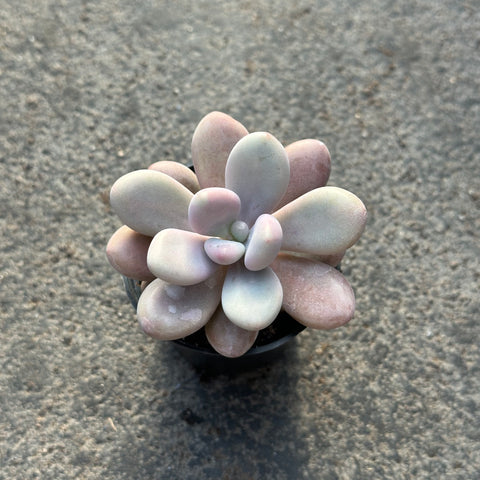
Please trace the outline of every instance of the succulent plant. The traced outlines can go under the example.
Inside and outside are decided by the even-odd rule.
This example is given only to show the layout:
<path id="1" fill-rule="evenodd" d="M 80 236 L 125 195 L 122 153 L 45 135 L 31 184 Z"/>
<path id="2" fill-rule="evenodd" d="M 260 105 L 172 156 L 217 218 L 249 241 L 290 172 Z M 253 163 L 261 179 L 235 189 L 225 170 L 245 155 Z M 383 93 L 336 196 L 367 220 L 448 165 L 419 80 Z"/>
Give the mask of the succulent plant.
<path id="1" fill-rule="evenodd" d="M 353 317 L 355 305 L 353 290 L 343 275 L 335 268 L 348 248 L 360 237 L 366 223 L 366 208 L 359 198 L 344 189 L 326 185 L 330 171 L 330 154 L 322 142 L 309 139 L 293 143 L 285 148 L 274 136 L 265 132 L 248 133 L 244 126 L 224 113 L 212 112 L 202 119 L 193 134 L 192 157 L 195 172 L 180 163 L 165 161 L 156 162 L 147 169 L 128 173 L 116 181 L 111 190 L 111 205 L 124 224 L 111 238 L 107 246 L 107 256 L 113 267 L 126 276 L 146 282 L 137 306 L 138 320 L 144 332 L 157 339 L 172 340 L 182 338 L 204 327 L 209 342 L 216 351 L 228 357 L 242 356 L 252 345 L 259 331 L 272 323 L 282 308 L 298 322 L 315 329 L 329 329 L 341 326 Z"/>

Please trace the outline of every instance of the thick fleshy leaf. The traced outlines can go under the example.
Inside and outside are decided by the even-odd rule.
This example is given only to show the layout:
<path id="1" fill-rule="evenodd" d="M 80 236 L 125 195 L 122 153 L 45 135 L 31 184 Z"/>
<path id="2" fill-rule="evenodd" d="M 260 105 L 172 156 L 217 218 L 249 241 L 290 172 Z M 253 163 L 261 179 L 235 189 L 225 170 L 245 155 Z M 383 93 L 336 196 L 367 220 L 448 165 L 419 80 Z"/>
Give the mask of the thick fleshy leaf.
<path id="1" fill-rule="evenodd" d="M 251 230 L 247 243 L 244 262 L 247 269 L 254 271 L 262 270 L 272 263 L 275 258 L 279 253 L 282 242 L 282 229 L 277 219 L 271 215 L 267 214 L 259 216 Z"/>
<path id="2" fill-rule="evenodd" d="M 238 194 L 241 200 L 241 210 L 239 219 L 251 226 L 260 214 L 270 213 L 284 195 L 288 185 L 290 168 L 286 151 L 278 140 L 270 134 L 265 132 L 256 132 L 248 135 L 240 140 L 233 148 L 228 159 L 225 172 L 225 186 Z"/>
<path id="3" fill-rule="evenodd" d="M 271 266 L 280 280 L 283 287 L 283 309 L 299 322 L 308 327 L 316 329 L 331 329 L 343 325 L 353 318 L 355 307 L 355 300 L 353 290 L 344 276 L 336 269 L 328 265 L 303 258 L 280 254 Z"/>
<path id="4" fill-rule="evenodd" d="M 147 169 L 158 171 L 164 173 L 168 175 L 183 185 L 191 191 L 191 192 L 196 193 L 200 188 L 197 178 L 195 174 L 191 169 L 184 165 L 180 163 L 172 161 L 159 161 L 150 165 Z"/>
<path id="5" fill-rule="evenodd" d="M 157 339 L 166 340 L 178 339 L 191 334 L 204 326 L 214 313 L 220 301 L 224 272 L 219 270 L 215 275 L 204 282 L 190 286 L 180 286 L 167 283 L 160 279 L 156 279 L 145 288 L 140 297 L 137 309 L 137 317 L 141 327 L 145 333 Z"/>
<path id="6" fill-rule="evenodd" d="M 226 316 L 234 323 L 241 328 L 252 331 L 260 330 L 270 325 L 279 313 L 282 303 L 282 287 L 278 278 L 270 267 L 254 272 L 245 268 L 241 261 L 228 268 L 222 293 L 222 306 Z"/>
<path id="7" fill-rule="evenodd" d="M 329 151 L 323 142 L 312 139 L 305 139 L 293 143 L 285 147 L 288 157 L 290 165 L 290 178 L 287 190 L 280 203 L 275 207 L 278 209 L 307 192 L 326 185 L 330 174 L 331 166 L 331 160 Z"/>
<path id="8" fill-rule="evenodd" d="M 273 214 L 280 223 L 283 231 L 282 250 L 307 253 L 318 255 L 333 255 L 341 253 L 353 245 L 359 238 L 365 226 L 367 215 L 365 206 L 359 198 L 349 191 L 340 188 L 327 186 L 313 190 L 294 200 Z"/>
<path id="9" fill-rule="evenodd" d="M 323 263 L 327 264 L 331 266 L 335 267 L 339 265 L 346 252 L 342 250 L 342 252 L 336 254 L 330 255 L 323 255 L 315 256 L 314 260 Z"/>
<path id="10" fill-rule="evenodd" d="M 191 229 L 198 233 L 205 235 L 220 236 L 224 237 L 228 235 L 230 226 L 237 218 L 240 211 L 240 199 L 237 194 L 232 191 L 225 188 L 215 187 L 210 187 L 199 191 L 195 194 L 190 203 L 188 211 L 188 218 Z"/>
<path id="11" fill-rule="evenodd" d="M 209 258 L 214 262 L 221 265 L 231 265 L 240 259 L 245 254 L 245 246 L 239 242 L 226 240 L 218 238 L 210 238 L 204 242 L 204 247 L 205 251 Z"/>
<path id="12" fill-rule="evenodd" d="M 202 119 L 195 130 L 192 141 L 192 158 L 195 169 L 201 188 L 216 186 L 221 187 L 225 187 L 225 167 L 229 154 L 236 143 L 243 137 L 249 133 L 243 125 L 225 113 L 217 112 L 211 112 Z"/>
<path id="13" fill-rule="evenodd" d="M 238 221 L 233 222 L 230 228 L 230 232 L 234 239 L 238 241 L 239 242 L 244 242 L 247 240 L 249 233 L 249 226 L 244 222 L 240 220 L 236 220 Z"/>
<path id="14" fill-rule="evenodd" d="M 113 234 L 108 243 L 106 249 L 107 258 L 112 266 L 123 275 L 138 280 L 151 280 L 156 277 L 149 271 L 147 264 L 147 254 L 152 238 L 138 233 L 124 225 Z"/>
<path id="15" fill-rule="evenodd" d="M 204 244 L 208 237 L 200 235 L 196 233 L 175 229 L 165 229 L 158 233 L 153 239 L 149 248 L 147 258 L 147 263 L 150 271 L 157 277 L 162 279 L 167 282 L 174 284 L 183 286 L 196 284 L 205 280 L 215 273 L 220 266 L 209 259 L 204 249 Z"/>
<path id="16" fill-rule="evenodd" d="M 118 179 L 112 187 L 110 194 L 110 202 L 113 209 L 124 223 L 134 230 L 148 236 L 153 236 L 164 228 L 175 228 L 190 230 L 188 222 L 188 207 L 193 195 L 187 188 L 166 174 L 157 171 L 144 169 L 131 172 Z"/>
<path id="17" fill-rule="evenodd" d="M 217 352 L 226 357 L 233 358 L 241 356 L 249 350 L 254 343 L 258 335 L 258 331 L 250 331 L 240 328 L 229 320 L 226 316 L 221 307 L 219 307 L 205 327 L 205 332 L 208 340 L 211 345 Z"/>

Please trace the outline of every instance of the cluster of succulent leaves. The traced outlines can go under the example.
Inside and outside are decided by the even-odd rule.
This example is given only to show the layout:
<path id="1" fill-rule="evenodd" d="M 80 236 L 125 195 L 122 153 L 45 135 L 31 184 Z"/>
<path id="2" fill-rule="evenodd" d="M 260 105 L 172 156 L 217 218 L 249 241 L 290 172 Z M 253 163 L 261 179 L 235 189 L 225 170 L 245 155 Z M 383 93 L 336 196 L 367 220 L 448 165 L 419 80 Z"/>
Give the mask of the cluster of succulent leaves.
<path id="1" fill-rule="evenodd" d="M 182 338 L 204 327 L 208 340 L 214 349 L 225 356 L 234 357 L 244 354 L 253 344 L 259 331 L 272 323 L 282 308 L 299 322 L 310 328 L 327 329 L 342 326 L 353 317 L 355 305 L 353 290 L 343 275 L 335 268 L 348 248 L 360 237 L 366 223 L 366 208 L 359 198 L 346 190 L 326 185 L 330 171 L 330 155 L 325 145 L 317 140 L 301 140 L 285 147 L 271 134 L 264 132 L 248 133 L 244 126 L 224 113 L 212 112 L 202 119 L 195 131 L 192 142 L 192 157 L 195 173 L 181 163 L 162 161 L 152 164 L 149 168 L 128 173 L 116 181 L 111 190 L 110 199 L 111 205 L 124 224 L 111 238 L 107 246 L 107 255 L 111 264 L 123 275 L 145 282 L 137 309 L 138 320 L 144 332 L 158 339 L 170 340 Z"/>

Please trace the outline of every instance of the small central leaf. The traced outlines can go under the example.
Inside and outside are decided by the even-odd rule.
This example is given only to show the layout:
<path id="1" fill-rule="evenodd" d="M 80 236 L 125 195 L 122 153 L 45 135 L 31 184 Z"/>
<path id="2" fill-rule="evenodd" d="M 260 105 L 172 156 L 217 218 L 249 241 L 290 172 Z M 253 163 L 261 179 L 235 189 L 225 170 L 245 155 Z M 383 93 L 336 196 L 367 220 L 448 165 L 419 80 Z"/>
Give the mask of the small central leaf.
<path id="1" fill-rule="evenodd" d="M 234 239 L 238 241 L 243 243 L 248 237 L 249 231 L 249 227 L 244 221 L 238 220 L 234 222 L 233 223 L 230 228 L 230 232 Z"/>
<path id="2" fill-rule="evenodd" d="M 242 243 L 216 238 L 210 238 L 204 242 L 204 248 L 206 253 L 211 260 L 220 265 L 231 265 L 240 259 L 245 254 L 245 247 Z"/>
<path id="3" fill-rule="evenodd" d="M 247 269 L 254 271 L 262 270 L 273 262 L 280 250 L 282 242 L 282 229 L 280 224 L 276 218 L 268 214 L 264 214 L 259 217 L 252 228 L 247 244 L 245 258 L 245 265 Z"/>

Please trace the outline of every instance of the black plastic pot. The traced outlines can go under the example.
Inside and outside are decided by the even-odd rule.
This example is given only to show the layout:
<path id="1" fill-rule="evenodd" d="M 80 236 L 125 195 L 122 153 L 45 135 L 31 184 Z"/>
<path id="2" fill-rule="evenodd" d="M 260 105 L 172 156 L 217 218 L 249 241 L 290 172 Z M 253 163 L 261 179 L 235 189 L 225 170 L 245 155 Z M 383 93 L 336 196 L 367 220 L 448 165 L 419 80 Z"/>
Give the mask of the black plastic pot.
<path id="1" fill-rule="evenodd" d="M 264 365 L 273 361 L 282 356 L 289 342 L 306 328 L 282 310 L 270 327 L 260 331 L 256 341 L 249 351 L 239 358 L 228 358 L 219 354 L 209 345 L 203 328 L 197 332 L 184 338 L 170 342 L 191 364 L 197 368 L 214 372 L 232 372 L 250 369 Z M 133 279 L 123 277 L 126 293 L 135 310 L 141 293 L 140 283 Z"/>

